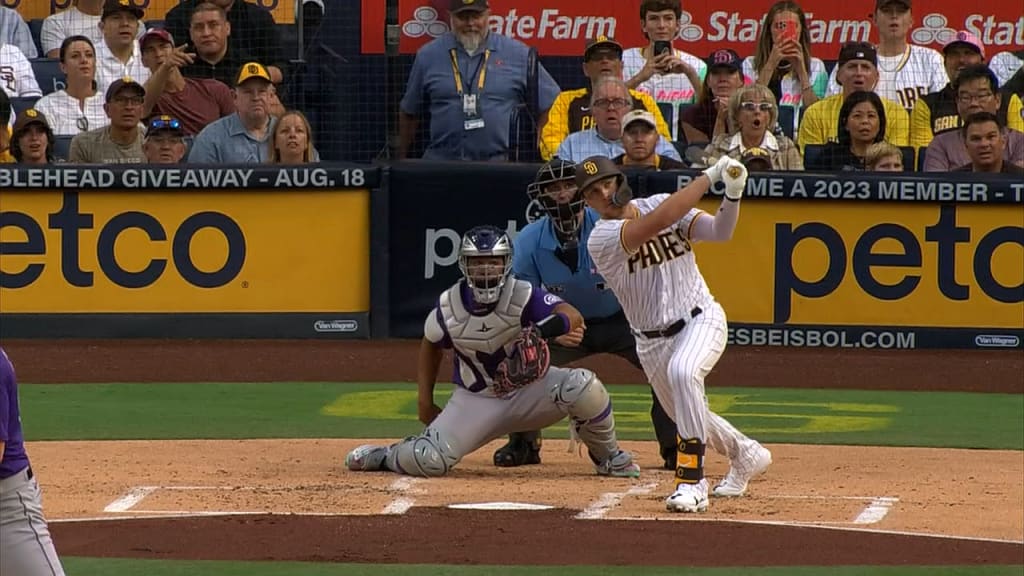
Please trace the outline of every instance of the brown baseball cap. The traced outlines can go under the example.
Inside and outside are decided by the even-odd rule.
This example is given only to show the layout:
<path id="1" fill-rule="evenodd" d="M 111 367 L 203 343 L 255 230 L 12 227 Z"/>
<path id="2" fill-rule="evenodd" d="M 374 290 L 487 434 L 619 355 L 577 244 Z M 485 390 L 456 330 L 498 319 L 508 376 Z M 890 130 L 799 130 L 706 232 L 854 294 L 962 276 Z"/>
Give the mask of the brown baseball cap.
<path id="1" fill-rule="evenodd" d="M 103 5 L 101 16 L 101 20 L 105 19 L 112 14 L 119 12 L 127 12 L 133 14 L 136 18 L 141 20 L 144 16 L 144 10 L 134 2 L 136 0 L 106 0 Z"/>
<path id="2" fill-rule="evenodd" d="M 587 40 L 584 55 L 584 60 L 587 61 L 590 59 L 592 52 L 601 48 L 608 48 L 617 52 L 619 58 L 621 59 L 623 52 L 623 46 L 613 38 L 602 35 Z"/>
<path id="3" fill-rule="evenodd" d="M 481 12 L 489 9 L 487 0 L 451 0 L 449 6 L 449 13 L 456 13 L 464 11 L 472 11 Z"/>
<path id="4" fill-rule="evenodd" d="M 577 187 L 582 192 L 590 185 L 600 180 L 613 176 L 625 177 L 617 165 L 611 159 L 605 156 L 592 156 L 577 164 L 575 172 L 575 179 Z"/>
<path id="5" fill-rule="evenodd" d="M 140 96 L 145 96 L 145 87 L 131 78 L 126 76 L 113 82 L 105 93 L 105 102 L 109 103 L 119 92 L 125 89 L 132 89 L 138 92 Z"/>
<path id="6" fill-rule="evenodd" d="M 23 111 L 18 116 L 12 128 L 12 134 L 15 134 L 33 124 L 40 124 L 45 127 L 49 127 L 48 121 L 43 113 L 33 108 L 30 108 Z"/>
<path id="7" fill-rule="evenodd" d="M 772 169 L 771 157 L 768 151 L 759 147 L 752 147 L 746 149 L 741 155 L 740 161 L 750 170 L 767 171 Z"/>

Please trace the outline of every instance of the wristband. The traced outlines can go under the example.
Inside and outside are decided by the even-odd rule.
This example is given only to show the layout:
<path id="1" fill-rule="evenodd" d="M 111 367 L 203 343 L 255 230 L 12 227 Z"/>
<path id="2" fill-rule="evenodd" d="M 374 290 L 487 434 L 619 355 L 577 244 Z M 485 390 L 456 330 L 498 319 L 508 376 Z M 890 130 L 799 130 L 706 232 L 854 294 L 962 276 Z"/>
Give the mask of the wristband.
<path id="1" fill-rule="evenodd" d="M 546 339 L 554 338 L 566 334 L 569 330 L 570 323 L 568 317 L 561 313 L 555 313 L 551 314 L 536 324 L 541 336 Z"/>

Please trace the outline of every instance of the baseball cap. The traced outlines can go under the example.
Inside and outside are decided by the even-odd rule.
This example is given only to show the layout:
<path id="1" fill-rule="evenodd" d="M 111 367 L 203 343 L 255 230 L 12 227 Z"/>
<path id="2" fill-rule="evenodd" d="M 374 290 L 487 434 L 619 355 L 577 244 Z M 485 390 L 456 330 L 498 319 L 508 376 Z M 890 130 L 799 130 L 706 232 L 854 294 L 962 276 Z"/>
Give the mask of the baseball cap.
<path id="1" fill-rule="evenodd" d="M 105 0 L 101 14 L 101 20 L 105 19 L 112 14 L 119 12 L 127 12 L 132 14 L 138 19 L 142 19 L 144 15 L 144 10 L 136 4 L 135 0 Z"/>
<path id="2" fill-rule="evenodd" d="M 105 93 L 105 102 L 109 103 L 122 89 L 135 89 L 140 95 L 145 96 L 145 90 L 143 85 L 126 76 L 113 82 Z"/>
<path id="3" fill-rule="evenodd" d="M 755 170 L 766 171 L 772 169 L 771 156 L 765 149 L 758 147 L 752 147 L 746 149 L 741 155 L 740 161 L 750 170 Z"/>
<path id="4" fill-rule="evenodd" d="M 736 52 L 730 49 L 720 49 L 711 53 L 707 61 L 708 68 L 711 69 L 722 67 L 735 71 L 742 71 L 742 61 Z"/>
<path id="5" fill-rule="evenodd" d="M 166 131 L 172 133 L 177 136 L 184 136 L 184 129 L 182 124 L 178 119 L 168 115 L 162 115 L 151 118 L 147 123 L 146 137 L 161 132 Z"/>
<path id="6" fill-rule="evenodd" d="M 983 45 L 980 39 L 974 34 L 966 30 L 962 30 L 957 32 L 955 36 L 942 46 L 943 53 L 952 46 L 959 45 L 966 45 L 975 49 L 983 58 L 985 54 Z"/>
<path id="7" fill-rule="evenodd" d="M 842 66 L 846 63 L 853 60 L 865 60 L 870 62 L 877 67 L 877 52 L 873 45 L 866 42 L 850 42 L 845 44 L 841 47 L 838 59 L 838 66 Z"/>
<path id="8" fill-rule="evenodd" d="M 241 67 L 234 86 L 239 86 L 245 82 L 254 79 L 261 79 L 270 82 L 272 81 L 269 73 L 263 65 L 257 62 L 248 62 Z"/>
<path id="9" fill-rule="evenodd" d="M 162 28 L 153 28 L 148 30 L 147 30 L 139 40 L 140 49 L 144 47 L 147 40 L 154 38 L 158 38 L 174 46 L 174 42 L 173 38 L 169 32 Z"/>
<path id="10" fill-rule="evenodd" d="M 875 10 L 877 11 L 893 5 L 898 5 L 904 10 L 911 10 L 911 0 L 876 0 L 876 5 Z"/>
<path id="11" fill-rule="evenodd" d="M 449 11 L 451 13 L 455 13 L 463 11 L 474 11 L 481 12 L 489 9 L 487 0 L 450 0 Z"/>
<path id="12" fill-rule="evenodd" d="M 657 125 L 656 120 L 653 114 L 646 110 L 638 109 L 640 110 L 632 110 L 623 116 L 621 124 L 625 130 L 633 122 L 639 121 L 643 122 L 656 129 Z"/>
<path id="13" fill-rule="evenodd" d="M 584 61 L 589 60 L 592 52 L 600 48 L 610 48 L 617 52 L 620 59 L 621 59 L 623 52 L 622 45 L 613 38 L 602 35 L 595 38 L 588 39 L 586 43 L 584 55 Z"/>
<path id="14" fill-rule="evenodd" d="M 44 114 L 33 108 L 28 108 L 18 115 L 12 129 L 12 134 L 15 134 L 33 124 L 41 124 L 45 127 L 50 127 Z"/>

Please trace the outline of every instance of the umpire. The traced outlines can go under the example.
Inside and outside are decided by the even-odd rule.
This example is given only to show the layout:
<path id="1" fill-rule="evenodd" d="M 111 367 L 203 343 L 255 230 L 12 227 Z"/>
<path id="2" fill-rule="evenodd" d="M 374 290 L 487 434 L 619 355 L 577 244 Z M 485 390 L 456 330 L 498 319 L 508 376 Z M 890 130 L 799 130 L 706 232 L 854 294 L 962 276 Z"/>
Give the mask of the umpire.
<path id="1" fill-rule="evenodd" d="M 642 371 L 636 350 L 634 337 L 619 303 L 596 270 L 586 246 L 590 234 L 599 218 L 598 214 L 585 206 L 582 195 L 575 185 L 575 164 L 555 157 L 542 166 L 526 191 L 533 204 L 538 204 L 543 216 L 525 227 L 515 238 L 512 267 L 513 275 L 534 285 L 543 285 L 548 291 L 561 297 L 579 310 L 584 317 L 586 329 L 583 333 L 569 333 L 555 339 L 550 347 L 551 364 L 561 366 L 594 354 L 609 353 L 622 357 Z M 508 443 L 494 453 L 495 466 L 510 467 L 540 463 L 541 431 L 511 433 Z M 652 389 L 652 420 L 666 469 L 674 470 L 676 462 L 676 427 L 655 397 Z"/>

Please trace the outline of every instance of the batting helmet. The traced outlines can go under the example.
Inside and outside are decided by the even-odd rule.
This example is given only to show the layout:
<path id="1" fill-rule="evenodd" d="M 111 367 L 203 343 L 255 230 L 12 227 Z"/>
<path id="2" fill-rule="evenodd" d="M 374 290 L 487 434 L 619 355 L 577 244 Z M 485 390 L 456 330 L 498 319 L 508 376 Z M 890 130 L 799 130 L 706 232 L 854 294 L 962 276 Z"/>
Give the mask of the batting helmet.
<path id="1" fill-rule="evenodd" d="M 609 157 L 601 156 L 591 156 L 580 163 L 576 169 L 576 183 L 581 193 L 585 192 L 586 188 L 596 182 L 613 176 L 617 178 L 618 186 L 611 200 L 614 205 L 621 207 L 625 206 L 632 199 L 633 195 L 625 176 Z"/>
<path id="2" fill-rule="evenodd" d="M 513 245 L 508 235 L 502 229 L 489 225 L 482 225 L 470 229 L 462 238 L 459 255 L 459 267 L 477 303 L 490 304 L 498 301 L 501 291 L 511 272 Z M 503 263 L 499 265 L 481 260 L 502 257 Z"/>
<path id="3" fill-rule="evenodd" d="M 559 158 L 554 158 L 541 166 L 536 175 L 534 180 L 527 188 L 527 193 L 531 200 L 538 202 L 557 230 L 566 237 L 574 237 L 581 223 L 579 217 L 584 205 L 582 193 L 576 185 L 575 176 L 575 164 Z M 554 187 L 561 182 L 564 187 Z"/>

